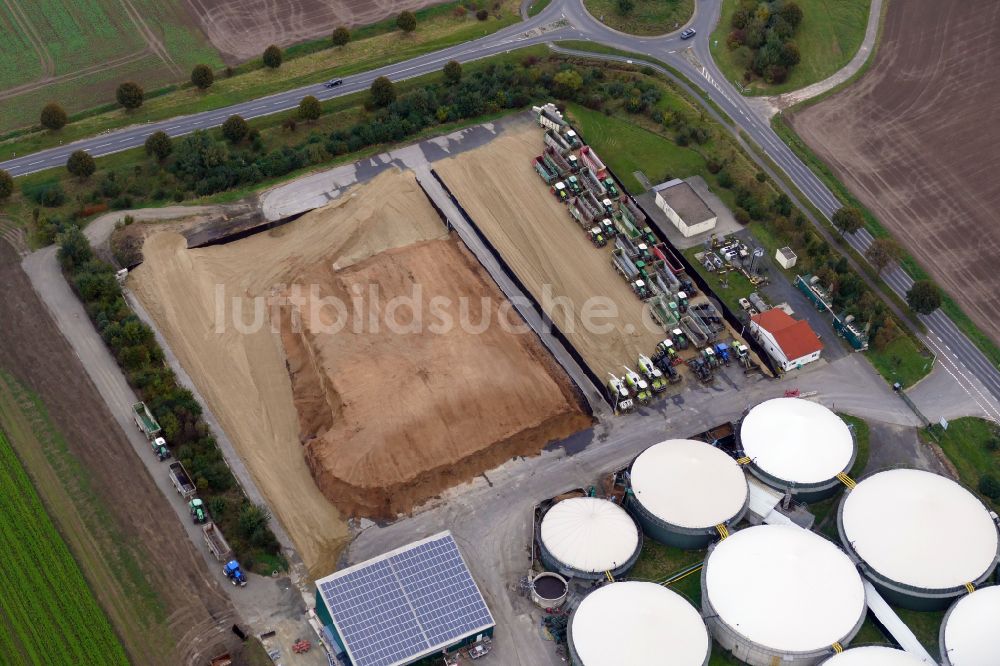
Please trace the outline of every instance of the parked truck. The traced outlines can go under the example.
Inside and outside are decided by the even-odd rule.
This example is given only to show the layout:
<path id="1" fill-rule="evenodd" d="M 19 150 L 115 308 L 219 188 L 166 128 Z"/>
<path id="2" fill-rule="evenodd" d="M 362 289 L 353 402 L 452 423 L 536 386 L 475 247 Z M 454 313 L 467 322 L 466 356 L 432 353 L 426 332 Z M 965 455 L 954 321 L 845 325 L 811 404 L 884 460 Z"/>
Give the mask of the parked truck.
<path id="1" fill-rule="evenodd" d="M 571 150 L 571 146 L 565 137 L 552 129 L 547 129 L 544 136 L 543 140 L 546 146 L 551 148 L 561 153 Z"/>
<path id="2" fill-rule="evenodd" d="M 616 198 L 619 197 L 619 191 L 613 179 L 609 176 L 603 179 L 603 184 L 607 191 L 607 193 Z"/>
<path id="3" fill-rule="evenodd" d="M 584 164 L 591 168 L 598 177 L 602 179 L 608 176 L 607 170 L 605 165 L 590 146 L 583 146 L 580 150 L 580 156 Z"/>
<path id="4" fill-rule="evenodd" d="M 218 527 L 212 522 L 208 522 L 202 526 L 203 537 L 206 544 L 210 551 L 217 560 L 221 562 L 225 561 L 231 558 L 233 554 L 232 551 Z"/>
<path id="5" fill-rule="evenodd" d="M 622 195 L 619 199 L 623 213 L 628 215 L 632 224 L 639 229 L 647 228 L 648 221 L 644 213 L 639 208 L 630 195 Z"/>
<path id="6" fill-rule="evenodd" d="M 176 490 L 185 500 L 189 500 L 195 496 L 196 488 L 181 462 L 177 461 L 170 464 L 168 472 L 171 480 Z"/>
<path id="7" fill-rule="evenodd" d="M 589 167 L 585 167 L 579 172 L 582 178 L 584 183 L 596 196 L 603 197 L 608 193 L 603 183 Z"/>
<path id="8" fill-rule="evenodd" d="M 132 412 L 135 423 L 148 440 L 153 441 L 160 433 L 162 429 L 144 402 L 137 402 L 132 405 Z"/>
<path id="9" fill-rule="evenodd" d="M 612 262 L 616 269 L 626 280 L 630 282 L 638 277 L 639 272 L 635 265 L 629 258 L 627 254 L 621 248 L 617 247 L 613 250 L 612 258 Z"/>
<path id="10" fill-rule="evenodd" d="M 575 172 L 574 165 L 557 150 L 553 149 L 550 145 L 544 149 L 543 157 L 550 166 L 555 166 L 560 173 L 564 176 Z"/>
<path id="11" fill-rule="evenodd" d="M 541 176 L 545 183 L 550 185 L 558 179 L 558 173 L 550 168 L 545 162 L 541 156 L 538 156 L 533 159 L 533 165 L 536 171 Z"/>
<path id="12" fill-rule="evenodd" d="M 579 148 L 582 144 L 578 134 L 573 130 L 568 128 L 564 128 L 563 134 L 563 138 L 568 142 L 573 149 Z"/>
<path id="13" fill-rule="evenodd" d="M 573 195 L 578 196 L 582 193 L 584 188 L 581 183 L 579 178 L 575 175 L 570 175 L 567 180 L 566 183 Z"/>

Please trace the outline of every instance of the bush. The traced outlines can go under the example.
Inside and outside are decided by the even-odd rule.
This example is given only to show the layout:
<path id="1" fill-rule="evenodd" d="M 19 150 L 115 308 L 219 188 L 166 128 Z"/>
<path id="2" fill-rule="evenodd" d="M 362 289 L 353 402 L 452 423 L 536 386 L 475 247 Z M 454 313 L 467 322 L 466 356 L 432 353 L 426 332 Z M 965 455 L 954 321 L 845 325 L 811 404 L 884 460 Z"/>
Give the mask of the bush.
<path id="1" fill-rule="evenodd" d="M 68 118 L 64 109 L 58 104 L 54 102 L 50 102 L 43 107 L 40 116 L 40 123 L 44 128 L 55 131 L 64 127 L 67 123 Z"/>
<path id="2" fill-rule="evenodd" d="M 445 82 L 451 85 L 459 83 L 462 77 L 462 67 L 460 63 L 454 60 L 450 60 L 443 68 L 443 75 Z"/>
<path id="3" fill-rule="evenodd" d="M 144 92 L 141 86 L 133 82 L 126 82 L 119 85 L 116 91 L 116 97 L 118 104 L 127 110 L 133 110 L 139 108 L 143 104 L 144 96 Z"/>
<path id="4" fill-rule="evenodd" d="M 271 69 L 277 69 L 282 64 L 283 58 L 282 50 L 277 45 L 270 45 L 265 50 L 262 57 L 263 63 L 265 66 Z"/>
<path id="5" fill-rule="evenodd" d="M 934 283 L 928 280 L 916 280 L 906 295 L 906 300 L 909 306 L 916 312 L 922 314 L 929 314 L 941 306 L 942 299 L 940 291 Z"/>
<path id="6" fill-rule="evenodd" d="M 59 183 L 48 183 L 37 186 L 25 191 L 26 196 L 39 205 L 49 208 L 56 208 L 62 206 L 66 201 L 66 195 Z"/>
<path id="7" fill-rule="evenodd" d="M 405 33 L 411 33 L 416 29 L 417 23 L 415 15 L 409 11 L 404 11 L 398 16 L 396 24 L 398 28 Z"/>
<path id="8" fill-rule="evenodd" d="M 995 475 L 987 473 L 980 478 L 978 485 L 978 489 L 982 494 L 995 501 L 1000 501 L 1000 482 Z"/>
<path id="9" fill-rule="evenodd" d="M 370 101 L 372 105 L 377 108 L 381 108 L 386 107 L 396 99 L 396 92 L 393 83 L 386 77 L 382 76 L 375 79 L 370 88 Z"/>
<path id="10" fill-rule="evenodd" d="M 477 20 L 482 21 L 486 21 L 490 15 L 486 9 L 481 9 L 476 12 L 476 16 Z"/>
<path id="11" fill-rule="evenodd" d="M 624 17 L 631 13 L 635 7 L 634 0 L 617 0 L 616 6 L 616 10 L 619 15 Z"/>
<path id="12" fill-rule="evenodd" d="M 201 90 L 206 90 L 214 83 L 214 74 L 212 70 L 208 65 L 202 64 L 198 64 L 193 69 L 191 75 L 191 81 L 194 86 Z"/>
<path id="13" fill-rule="evenodd" d="M 266 528 L 267 524 L 271 517 L 268 509 L 262 505 L 257 505 L 247 501 L 241 508 L 238 521 L 240 535 L 249 540 L 255 532 L 262 528 Z"/>
<path id="14" fill-rule="evenodd" d="M 350 42 L 351 36 L 350 31 L 345 27 L 342 26 L 335 29 L 332 34 L 331 41 L 334 46 L 343 46 Z"/>

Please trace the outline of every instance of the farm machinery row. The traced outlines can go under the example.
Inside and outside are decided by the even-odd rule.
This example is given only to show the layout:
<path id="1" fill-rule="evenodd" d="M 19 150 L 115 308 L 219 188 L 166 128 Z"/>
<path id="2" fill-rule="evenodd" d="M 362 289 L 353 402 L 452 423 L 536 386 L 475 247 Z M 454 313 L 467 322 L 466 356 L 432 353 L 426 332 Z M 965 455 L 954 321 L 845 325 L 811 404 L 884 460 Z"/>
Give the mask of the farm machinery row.
<path id="1" fill-rule="evenodd" d="M 201 525 L 204 540 L 209 550 L 218 561 L 224 562 L 223 573 L 234 585 L 245 586 L 247 579 L 232 551 L 219 529 L 210 519 L 207 507 L 202 499 L 197 497 L 197 487 L 180 460 L 168 463 L 168 476 L 177 492 L 187 504 L 188 511 L 194 523 Z M 132 404 L 132 414 L 136 425 L 150 443 L 153 452 L 159 461 L 166 461 L 172 454 L 163 435 L 161 427 L 146 404 L 142 402 Z"/>
<path id="2" fill-rule="evenodd" d="M 726 329 L 721 313 L 708 301 L 691 303 L 698 290 L 688 276 L 684 265 L 671 246 L 661 241 L 650 227 L 648 218 L 632 198 L 620 188 L 594 149 L 585 145 L 552 105 L 535 108 L 544 131 L 543 152 L 533 159 L 533 167 L 596 248 L 610 247 L 609 261 L 652 318 L 668 335 L 649 356 L 640 355 L 618 373 L 608 373 L 607 388 L 617 411 L 627 411 L 650 402 L 680 380 L 679 365 L 686 363 L 693 375 L 705 382 L 712 382 L 716 368 L 733 363 L 750 363 L 749 351 L 743 343 L 718 341 Z M 685 353 L 686 362 L 677 352 L 690 347 L 694 353 Z"/>

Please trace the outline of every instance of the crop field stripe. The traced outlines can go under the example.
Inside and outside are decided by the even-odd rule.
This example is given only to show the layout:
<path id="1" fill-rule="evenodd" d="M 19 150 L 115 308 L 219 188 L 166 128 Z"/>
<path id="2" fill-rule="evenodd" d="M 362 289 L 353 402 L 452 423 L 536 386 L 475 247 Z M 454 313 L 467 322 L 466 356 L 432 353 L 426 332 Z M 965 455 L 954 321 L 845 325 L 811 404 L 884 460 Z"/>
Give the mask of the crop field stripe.
<path id="1" fill-rule="evenodd" d="M 0 0 L 0 34 L 4 35 L 0 43 L 0 83 L 11 86 L 28 82 L 42 76 L 44 72 L 37 50 L 29 37 L 21 27 L 19 18 L 13 13 L 15 9 L 10 3 L 14 0 Z"/>
<path id="2" fill-rule="evenodd" d="M 4 554 L 4 566 L 0 568 L 0 599 L 3 645 L 33 664 L 127 664 L 124 651 L 86 583 L 78 566 L 53 524 L 22 466 L 4 435 L 0 432 L 0 493 L 5 499 L 4 509 L 0 514 L 0 548 Z"/>

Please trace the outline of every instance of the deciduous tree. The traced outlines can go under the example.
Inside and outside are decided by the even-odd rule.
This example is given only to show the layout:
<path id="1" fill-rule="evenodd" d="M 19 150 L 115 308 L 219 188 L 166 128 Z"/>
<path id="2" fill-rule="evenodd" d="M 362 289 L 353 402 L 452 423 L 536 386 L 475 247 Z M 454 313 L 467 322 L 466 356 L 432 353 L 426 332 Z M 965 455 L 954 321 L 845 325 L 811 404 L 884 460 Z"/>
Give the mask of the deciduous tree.
<path id="1" fill-rule="evenodd" d="M 923 314 L 929 314 L 939 307 L 942 299 L 940 291 L 934 283 L 928 280 L 916 280 L 906 295 L 906 299 L 909 306 L 916 312 Z"/>
<path id="2" fill-rule="evenodd" d="M 860 210 L 854 207 L 849 207 L 845 206 L 835 211 L 832 217 L 832 223 L 840 232 L 842 236 L 849 233 L 853 233 L 860 229 L 863 224 L 863 219 Z"/>
<path id="3" fill-rule="evenodd" d="M 332 42 L 334 46 L 343 46 L 350 42 L 351 36 L 350 32 L 347 27 L 342 26 L 335 29 L 332 34 Z"/>
<path id="4" fill-rule="evenodd" d="M 173 149 L 173 143 L 171 138 L 163 131 L 157 131 L 150 135 L 145 142 L 145 150 L 147 154 L 154 157 L 161 162 L 167 158 L 171 153 Z"/>
<path id="5" fill-rule="evenodd" d="M 116 93 L 116 99 L 121 106 L 128 110 L 133 110 L 139 108 L 143 104 L 144 98 L 144 93 L 143 88 L 134 82 L 124 82 L 118 86 Z"/>
<path id="6" fill-rule="evenodd" d="M 462 74 L 462 67 L 460 63 L 454 60 L 450 60 L 443 68 L 444 81 L 449 84 L 456 84 L 461 80 Z"/>
<path id="7" fill-rule="evenodd" d="M 70 174 L 84 180 L 94 173 L 96 166 L 94 159 L 90 154 L 83 150 L 77 150 L 70 155 L 66 164 L 66 168 Z"/>
<path id="8" fill-rule="evenodd" d="M 55 102 L 50 102 L 43 107 L 40 116 L 40 124 L 45 128 L 51 130 L 59 130 L 67 124 L 67 115 L 62 106 Z"/>
<path id="9" fill-rule="evenodd" d="M 871 244 L 865 252 L 865 257 L 873 267 L 878 275 L 891 263 L 899 260 L 902 255 L 902 251 L 899 245 L 892 238 L 877 238 Z"/>
<path id="10" fill-rule="evenodd" d="M 273 69 L 277 69 L 282 64 L 283 58 L 282 50 L 277 45 L 271 45 L 267 47 L 263 53 L 263 62 L 266 67 Z"/>
<path id="11" fill-rule="evenodd" d="M 250 129 L 248 123 L 240 115 L 232 115 L 222 124 L 222 133 L 225 138 L 232 143 L 236 144 L 243 140 L 248 134 Z"/>
<path id="12" fill-rule="evenodd" d="M 315 97 L 310 95 L 303 98 L 298 107 L 298 116 L 301 120 L 310 121 L 316 121 L 320 116 L 322 111 L 320 101 Z"/>
<path id="13" fill-rule="evenodd" d="M 202 64 L 198 64 L 193 69 L 191 75 L 191 83 L 201 90 L 207 90 L 214 82 L 214 74 L 212 70 L 208 65 Z"/>
<path id="14" fill-rule="evenodd" d="M 405 33 L 411 33 L 416 29 L 417 23 L 415 15 L 409 11 L 402 11 L 397 19 L 397 27 Z"/>
<path id="15" fill-rule="evenodd" d="M 375 79 L 370 88 L 370 97 L 372 105 L 379 108 L 389 106 L 396 98 L 396 92 L 393 83 L 387 78 L 383 76 Z"/>

